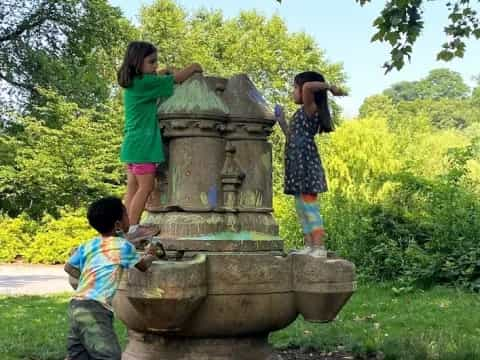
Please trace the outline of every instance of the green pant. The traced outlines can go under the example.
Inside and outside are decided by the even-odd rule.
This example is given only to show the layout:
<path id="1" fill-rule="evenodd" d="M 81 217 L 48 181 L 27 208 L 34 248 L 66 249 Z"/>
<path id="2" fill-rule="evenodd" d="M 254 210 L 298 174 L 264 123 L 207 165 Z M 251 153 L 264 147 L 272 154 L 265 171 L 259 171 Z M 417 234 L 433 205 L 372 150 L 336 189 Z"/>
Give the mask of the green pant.
<path id="1" fill-rule="evenodd" d="M 68 355 L 68 360 L 121 360 L 121 349 L 116 335 L 113 328 L 113 313 L 107 309 L 97 301 L 89 300 L 78 300 L 72 299 L 69 305 L 68 313 L 70 324 L 70 329 L 67 341 Z"/>

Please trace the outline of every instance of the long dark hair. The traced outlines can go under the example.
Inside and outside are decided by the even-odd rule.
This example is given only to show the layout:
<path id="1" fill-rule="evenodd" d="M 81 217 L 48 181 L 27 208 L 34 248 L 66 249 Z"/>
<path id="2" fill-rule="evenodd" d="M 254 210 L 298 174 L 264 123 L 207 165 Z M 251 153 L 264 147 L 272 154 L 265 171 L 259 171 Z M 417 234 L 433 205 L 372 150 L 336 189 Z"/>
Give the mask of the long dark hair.
<path id="1" fill-rule="evenodd" d="M 150 43 L 141 41 L 132 41 L 128 46 L 124 58 L 123 62 L 120 68 L 117 73 L 117 80 L 119 85 L 124 88 L 127 88 L 131 86 L 133 79 L 136 75 L 140 75 L 142 74 L 141 70 L 145 57 L 157 52 L 155 46 Z"/>
<path id="2" fill-rule="evenodd" d="M 330 112 L 328 104 L 327 90 L 325 90 L 315 92 L 314 97 L 318 109 L 318 113 L 320 121 L 320 125 L 319 132 L 330 132 L 334 131 L 334 126 Z M 325 82 L 325 79 L 323 75 L 317 72 L 311 71 L 306 71 L 308 72 L 303 72 L 295 76 L 294 83 L 302 88 L 303 84 L 307 82 L 319 81 L 320 82 Z"/>

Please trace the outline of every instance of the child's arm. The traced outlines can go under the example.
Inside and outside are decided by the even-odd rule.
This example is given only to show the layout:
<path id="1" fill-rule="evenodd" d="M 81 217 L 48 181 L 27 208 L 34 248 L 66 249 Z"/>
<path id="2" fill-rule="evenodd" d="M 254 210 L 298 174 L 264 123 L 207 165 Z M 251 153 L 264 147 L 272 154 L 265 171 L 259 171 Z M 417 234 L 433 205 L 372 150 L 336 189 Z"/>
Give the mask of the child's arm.
<path id="1" fill-rule="evenodd" d="M 285 119 L 285 114 L 282 106 L 276 104 L 274 110 L 276 120 L 285 136 L 288 140 L 289 134 L 289 128 L 287 123 Z"/>
<path id="2" fill-rule="evenodd" d="M 156 254 L 157 254 L 157 249 L 154 245 L 150 244 L 145 248 L 146 252 L 145 255 L 140 258 L 140 260 L 135 266 L 137 269 L 143 272 L 147 271 L 150 267 L 154 261 L 159 259 Z"/>
<path id="3" fill-rule="evenodd" d="M 78 286 L 78 282 L 81 273 L 79 269 L 73 266 L 69 263 L 67 262 L 64 266 L 64 270 L 70 277 L 74 279 L 73 282 L 70 278 L 70 281 L 69 281 L 73 289 L 76 290 Z"/>
<path id="4" fill-rule="evenodd" d="M 202 73 L 203 71 L 201 65 L 197 63 L 194 63 L 189 66 L 181 70 L 172 72 L 176 83 L 181 83 L 185 81 L 193 75 L 193 74 L 198 73 Z"/>
<path id="5" fill-rule="evenodd" d="M 64 266 L 64 271 L 72 277 L 76 281 L 70 281 L 71 286 L 76 290 L 81 273 L 81 266 L 83 255 L 83 246 L 81 245 L 78 247 L 73 249 L 70 253 L 70 257 L 67 261 Z"/>
<path id="6" fill-rule="evenodd" d="M 67 261 L 64 266 L 64 271 L 71 276 L 76 279 L 79 279 L 80 277 L 80 270 L 69 263 Z"/>
<path id="7" fill-rule="evenodd" d="M 325 82 L 313 81 L 311 82 L 307 82 L 303 84 L 302 91 L 302 97 L 305 110 L 309 116 L 314 115 L 317 110 L 317 106 L 315 102 L 315 92 L 320 91 L 325 91 L 329 90 L 334 96 L 344 96 L 348 94 L 338 87 L 333 85 L 330 85 Z"/>
<path id="8" fill-rule="evenodd" d="M 173 73 L 171 69 L 167 68 L 163 69 L 161 69 L 157 71 L 157 75 L 172 75 L 172 73 Z"/>

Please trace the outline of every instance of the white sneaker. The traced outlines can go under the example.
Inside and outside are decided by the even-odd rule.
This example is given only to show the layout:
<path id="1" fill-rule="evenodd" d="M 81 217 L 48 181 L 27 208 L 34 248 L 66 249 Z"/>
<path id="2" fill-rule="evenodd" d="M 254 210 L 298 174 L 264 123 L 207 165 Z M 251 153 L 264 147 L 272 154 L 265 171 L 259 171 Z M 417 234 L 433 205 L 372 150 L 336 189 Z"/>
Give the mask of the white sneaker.
<path id="1" fill-rule="evenodd" d="M 313 249 L 309 246 L 305 246 L 305 247 L 299 250 L 297 250 L 293 251 L 294 254 L 298 254 L 303 255 L 310 254 L 310 253 Z"/>
<path id="2" fill-rule="evenodd" d="M 310 252 L 308 254 L 313 257 L 323 258 L 327 258 L 327 251 L 325 247 L 323 246 L 320 247 L 318 246 L 311 248 Z"/>

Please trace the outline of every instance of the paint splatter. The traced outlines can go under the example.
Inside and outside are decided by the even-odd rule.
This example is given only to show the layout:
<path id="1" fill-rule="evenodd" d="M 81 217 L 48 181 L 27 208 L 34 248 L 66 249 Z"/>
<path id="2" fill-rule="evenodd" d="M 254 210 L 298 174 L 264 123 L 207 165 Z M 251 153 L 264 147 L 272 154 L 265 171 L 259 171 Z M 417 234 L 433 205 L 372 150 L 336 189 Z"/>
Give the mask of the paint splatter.
<path id="1" fill-rule="evenodd" d="M 213 207 L 217 207 L 217 200 L 218 196 L 217 187 L 214 185 L 213 185 L 209 188 L 208 193 L 208 201 L 209 205 Z"/>

